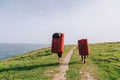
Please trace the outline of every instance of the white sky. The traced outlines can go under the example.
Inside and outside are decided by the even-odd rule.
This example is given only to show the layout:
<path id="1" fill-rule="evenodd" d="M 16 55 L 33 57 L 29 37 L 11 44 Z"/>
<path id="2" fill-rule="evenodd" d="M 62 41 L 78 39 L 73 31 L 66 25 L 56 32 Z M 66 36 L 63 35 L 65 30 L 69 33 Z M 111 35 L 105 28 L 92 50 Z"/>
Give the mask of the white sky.
<path id="1" fill-rule="evenodd" d="M 52 34 L 55 32 L 61 32 L 65 33 L 65 44 L 72 43 L 77 43 L 78 39 L 85 38 L 89 39 L 89 43 L 105 42 L 112 41 L 120 41 L 120 0 L 0 0 L 0 43 L 47 43 L 51 44 Z"/>

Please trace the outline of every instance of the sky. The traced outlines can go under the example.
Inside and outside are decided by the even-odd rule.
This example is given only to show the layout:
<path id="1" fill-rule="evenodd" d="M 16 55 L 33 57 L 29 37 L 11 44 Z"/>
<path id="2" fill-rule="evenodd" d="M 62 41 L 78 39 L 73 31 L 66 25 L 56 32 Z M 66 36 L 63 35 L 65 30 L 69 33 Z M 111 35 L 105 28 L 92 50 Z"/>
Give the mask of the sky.
<path id="1" fill-rule="evenodd" d="M 61 32 L 65 34 L 65 44 L 71 44 L 75 43 L 76 44 L 78 40 L 83 38 L 87 38 L 89 43 L 109 42 L 113 42 L 120 41 L 120 0 L 0 0 L 0 43 L 40 43 L 51 44 L 52 36 L 52 34 L 57 32 Z"/>

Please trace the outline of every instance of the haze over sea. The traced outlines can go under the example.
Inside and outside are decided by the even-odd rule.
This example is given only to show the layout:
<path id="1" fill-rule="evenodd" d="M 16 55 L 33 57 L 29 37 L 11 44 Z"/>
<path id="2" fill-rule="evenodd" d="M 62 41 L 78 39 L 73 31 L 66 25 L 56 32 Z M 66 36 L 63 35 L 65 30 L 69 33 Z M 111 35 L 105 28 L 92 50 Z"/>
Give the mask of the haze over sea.
<path id="1" fill-rule="evenodd" d="M 0 43 L 0 60 L 8 58 L 22 54 L 23 54 L 30 51 L 35 50 L 46 47 L 49 47 L 51 45 L 47 44 L 21 44 L 7 43 Z"/>

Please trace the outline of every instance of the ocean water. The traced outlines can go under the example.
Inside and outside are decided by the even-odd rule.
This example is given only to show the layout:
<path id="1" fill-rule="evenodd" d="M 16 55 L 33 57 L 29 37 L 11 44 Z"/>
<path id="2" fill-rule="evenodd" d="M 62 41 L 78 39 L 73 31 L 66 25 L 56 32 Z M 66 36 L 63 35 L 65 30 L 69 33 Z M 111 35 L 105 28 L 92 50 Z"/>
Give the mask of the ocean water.
<path id="1" fill-rule="evenodd" d="M 5 43 L 7 44 L 3 43 L 5 44 L 0 43 L 0 60 L 8 58 L 22 54 L 30 51 L 39 49 L 47 47 L 51 46 L 48 44 L 9 44 Z"/>

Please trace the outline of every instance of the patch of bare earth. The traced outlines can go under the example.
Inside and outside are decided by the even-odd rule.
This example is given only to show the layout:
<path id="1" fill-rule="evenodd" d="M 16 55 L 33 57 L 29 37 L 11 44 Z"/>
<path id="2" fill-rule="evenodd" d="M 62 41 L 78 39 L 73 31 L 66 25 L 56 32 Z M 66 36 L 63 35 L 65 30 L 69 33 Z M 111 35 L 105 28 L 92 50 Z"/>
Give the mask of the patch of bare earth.
<path id="1" fill-rule="evenodd" d="M 94 69 L 95 70 L 93 66 L 90 66 L 86 65 L 87 63 L 84 65 L 84 67 L 80 72 L 82 78 L 80 79 L 83 80 L 99 80 L 93 77 L 94 73 Z"/>
<path id="2" fill-rule="evenodd" d="M 59 73 L 55 74 L 52 80 L 66 80 L 66 79 L 65 75 L 67 70 L 68 70 L 69 65 L 68 64 L 69 62 L 74 49 L 77 47 L 75 46 L 74 48 L 69 51 L 69 52 L 63 60 L 63 61 L 59 66 L 58 71 L 59 69 Z"/>

